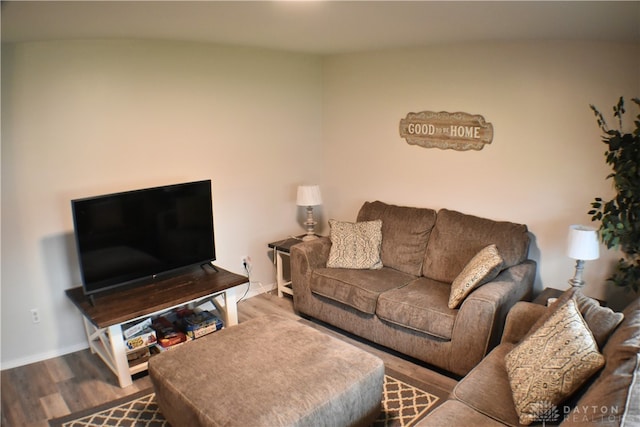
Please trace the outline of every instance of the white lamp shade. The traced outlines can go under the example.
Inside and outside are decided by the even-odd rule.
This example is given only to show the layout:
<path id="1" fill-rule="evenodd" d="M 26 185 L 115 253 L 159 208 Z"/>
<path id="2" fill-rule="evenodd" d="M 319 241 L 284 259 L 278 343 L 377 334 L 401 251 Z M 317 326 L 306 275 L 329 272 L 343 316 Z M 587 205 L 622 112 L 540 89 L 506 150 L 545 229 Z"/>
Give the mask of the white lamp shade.
<path id="1" fill-rule="evenodd" d="M 591 227 L 580 225 L 571 225 L 569 228 L 568 248 L 567 253 L 569 257 L 578 260 L 591 260 L 599 258 L 599 247 L 598 234 L 596 229 Z"/>
<path id="2" fill-rule="evenodd" d="M 322 200 L 319 185 L 302 185 L 298 187 L 297 194 L 297 202 L 296 202 L 298 206 L 314 206 L 322 204 Z"/>

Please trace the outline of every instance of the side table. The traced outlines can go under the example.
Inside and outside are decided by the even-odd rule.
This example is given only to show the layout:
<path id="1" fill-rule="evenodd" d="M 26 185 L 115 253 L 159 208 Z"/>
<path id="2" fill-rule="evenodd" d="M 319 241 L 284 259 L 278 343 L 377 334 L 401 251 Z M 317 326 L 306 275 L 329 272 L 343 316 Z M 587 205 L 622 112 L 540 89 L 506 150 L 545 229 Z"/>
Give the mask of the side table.
<path id="1" fill-rule="evenodd" d="M 564 292 L 564 291 L 558 289 L 552 288 L 547 287 L 531 302 L 542 305 L 547 306 L 549 298 L 557 298 L 561 296 Z M 606 301 L 594 298 L 602 307 L 606 307 Z"/>
<path id="2" fill-rule="evenodd" d="M 293 245 L 303 242 L 301 237 L 290 237 L 286 239 L 275 242 L 269 243 L 268 247 L 274 249 L 274 261 L 276 268 L 277 291 L 279 297 L 283 297 L 284 294 L 293 295 L 291 284 L 289 263 L 285 266 L 283 257 L 290 258 L 290 250 Z M 285 267 L 287 270 L 285 275 Z"/>
<path id="3" fill-rule="evenodd" d="M 551 298 L 557 298 L 562 295 L 563 291 L 553 288 L 549 288 L 547 287 L 532 301 L 533 303 L 546 306 L 549 305 L 547 301 Z"/>

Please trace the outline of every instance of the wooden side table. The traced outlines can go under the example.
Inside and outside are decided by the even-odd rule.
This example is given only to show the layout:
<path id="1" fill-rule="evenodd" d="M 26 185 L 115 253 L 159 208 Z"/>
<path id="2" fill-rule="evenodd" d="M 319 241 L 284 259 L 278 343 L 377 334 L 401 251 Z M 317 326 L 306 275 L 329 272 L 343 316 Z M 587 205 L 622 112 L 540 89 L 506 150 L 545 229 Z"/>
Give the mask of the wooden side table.
<path id="1" fill-rule="evenodd" d="M 290 277 L 290 262 L 285 266 L 283 258 L 285 256 L 290 259 L 290 250 L 293 245 L 303 242 L 301 237 L 290 237 L 286 239 L 275 242 L 269 243 L 268 247 L 274 249 L 274 261 L 276 268 L 277 291 L 279 297 L 283 297 L 284 294 L 293 295 Z M 285 275 L 285 267 L 287 271 Z"/>
<path id="2" fill-rule="evenodd" d="M 547 301 L 551 298 L 557 298 L 562 295 L 563 291 L 553 288 L 549 288 L 547 287 L 532 301 L 533 303 L 546 306 L 549 305 Z"/>
<path id="3" fill-rule="evenodd" d="M 564 292 L 564 291 L 558 289 L 552 288 L 547 287 L 531 302 L 542 305 L 547 306 L 549 298 L 557 298 L 561 296 Z M 606 307 L 606 302 L 598 299 L 594 298 L 601 306 Z"/>

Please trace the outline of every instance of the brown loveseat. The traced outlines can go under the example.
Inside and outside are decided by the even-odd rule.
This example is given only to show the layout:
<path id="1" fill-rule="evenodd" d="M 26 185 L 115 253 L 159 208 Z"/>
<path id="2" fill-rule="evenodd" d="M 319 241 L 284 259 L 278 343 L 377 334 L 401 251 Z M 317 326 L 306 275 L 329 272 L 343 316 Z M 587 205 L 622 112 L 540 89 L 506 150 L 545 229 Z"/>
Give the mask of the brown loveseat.
<path id="1" fill-rule="evenodd" d="M 504 357 L 529 334 L 541 329 L 537 327 L 559 305 L 571 298 L 577 301 L 579 310 L 597 341 L 605 362 L 604 367 L 560 404 L 543 406 L 541 415 L 536 417 L 532 425 L 591 426 L 640 426 L 640 298 L 636 299 L 624 310 L 622 323 L 615 327 L 616 322 L 603 319 L 603 313 L 593 313 L 597 303 L 581 294 L 576 287 L 563 294 L 554 306 L 547 307 L 526 302 L 518 302 L 509 314 L 502 341 L 483 361 L 458 383 L 449 399 L 419 423 L 418 427 L 465 426 L 520 426 Z M 550 371 L 559 366 L 570 363 L 565 359 L 553 366 L 545 365 Z M 572 378 L 565 373 L 563 380 L 571 382 Z M 608 327 L 616 328 L 607 334 Z"/>
<path id="2" fill-rule="evenodd" d="M 294 306 L 297 311 L 333 325 L 369 340 L 462 376 L 470 371 L 500 339 L 506 314 L 516 302 L 530 297 L 536 269 L 535 262 L 527 259 L 529 236 L 525 225 L 495 221 L 444 209 L 437 212 L 431 209 L 394 206 L 377 201 L 364 203 L 357 217 L 357 222 L 381 220 L 382 238 L 380 256 L 383 267 L 378 269 L 329 268 L 327 263 L 333 243 L 328 236 L 293 246 L 291 252 L 291 269 Z M 493 243 L 503 260 L 496 277 L 471 292 L 457 308 L 448 308 L 452 284 L 478 252 Z"/>

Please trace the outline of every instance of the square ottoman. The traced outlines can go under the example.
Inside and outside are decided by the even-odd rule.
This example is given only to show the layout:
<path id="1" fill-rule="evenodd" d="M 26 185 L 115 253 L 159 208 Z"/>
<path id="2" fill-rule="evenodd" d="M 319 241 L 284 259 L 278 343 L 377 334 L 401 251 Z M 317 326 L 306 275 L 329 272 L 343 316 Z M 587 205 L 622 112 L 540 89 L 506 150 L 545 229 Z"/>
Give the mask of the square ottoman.
<path id="1" fill-rule="evenodd" d="M 165 417 L 174 427 L 187 426 L 344 426 L 370 425 L 380 413 L 384 376 L 384 365 L 381 359 L 353 346 L 293 320 L 274 315 L 270 315 L 250 320 L 150 358 L 149 373 L 155 389 L 158 406 Z"/>

